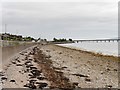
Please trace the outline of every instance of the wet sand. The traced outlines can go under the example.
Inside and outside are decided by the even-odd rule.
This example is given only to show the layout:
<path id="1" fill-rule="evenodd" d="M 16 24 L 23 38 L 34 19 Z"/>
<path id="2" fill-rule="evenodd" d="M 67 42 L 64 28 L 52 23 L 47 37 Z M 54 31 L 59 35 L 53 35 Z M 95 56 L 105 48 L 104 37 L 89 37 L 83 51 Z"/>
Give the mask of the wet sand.
<path id="1" fill-rule="evenodd" d="M 12 59 L 8 63 L 3 66 L 3 72 L 0 73 L 1 77 L 1 81 L 3 88 L 51 88 L 69 88 L 67 87 L 74 88 L 118 88 L 118 62 L 117 58 L 100 56 L 89 53 L 82 52 L 78 50 L 75 50 L 58 46 L 54 45 L 38 45 L 40 46 L 35 46 L 27 49 Z"/>

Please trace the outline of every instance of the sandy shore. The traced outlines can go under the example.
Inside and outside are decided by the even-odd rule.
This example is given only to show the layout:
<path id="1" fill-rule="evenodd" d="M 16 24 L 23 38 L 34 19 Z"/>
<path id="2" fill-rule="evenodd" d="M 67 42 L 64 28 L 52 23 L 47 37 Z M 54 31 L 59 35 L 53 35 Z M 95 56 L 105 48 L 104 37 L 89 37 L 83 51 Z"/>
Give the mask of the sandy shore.
<path id="1" fill-rule="evenodd" d="M 110 57 L 98 56 L 93 54 L 82 52 L 75 50 L 54 45 L 40 45 L 36 47 L 36 46 L 29 48 L 22 52 L 17 56 L 10 60 L 7 64 L 3 65 L 3 72 L 0 72 L 1 77 L 1 81 L 3 88 L 66 88 L 70 87 L 79 88 L 118 88 L 118 61 L 116 58 Z"/>

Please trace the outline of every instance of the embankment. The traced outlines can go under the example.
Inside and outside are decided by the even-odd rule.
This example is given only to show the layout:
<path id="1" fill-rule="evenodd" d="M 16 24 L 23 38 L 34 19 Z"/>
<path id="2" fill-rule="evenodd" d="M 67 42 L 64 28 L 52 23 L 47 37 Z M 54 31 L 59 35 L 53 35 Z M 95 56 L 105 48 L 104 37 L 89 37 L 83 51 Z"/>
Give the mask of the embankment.
<path id="1" fill-rule="evenodd" d="M 27 43 L 29 44 L 25 43 L 27 44 L 21 45 L 10 46 L 2 47 L 2 61 L 4 62 L 5 61 L 19 52 L 25 49 L 34 45 L 36 45 L 36 43 Z"/>

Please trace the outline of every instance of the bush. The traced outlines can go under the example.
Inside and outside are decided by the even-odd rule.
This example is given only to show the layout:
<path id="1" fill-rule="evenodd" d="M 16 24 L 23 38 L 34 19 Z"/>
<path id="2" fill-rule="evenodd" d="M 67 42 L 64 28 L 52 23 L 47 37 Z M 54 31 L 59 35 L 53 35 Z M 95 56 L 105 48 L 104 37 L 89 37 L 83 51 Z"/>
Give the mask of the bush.
<path id="1" fill-rule="evenodd" d="M 19 45 L 19 42 L 15 42 L 15 45 Z"/>
<path id="2" fill-rule="evenodd" d="M 69 39 L 69 41 L 72 41 L 72 39 Z"/>

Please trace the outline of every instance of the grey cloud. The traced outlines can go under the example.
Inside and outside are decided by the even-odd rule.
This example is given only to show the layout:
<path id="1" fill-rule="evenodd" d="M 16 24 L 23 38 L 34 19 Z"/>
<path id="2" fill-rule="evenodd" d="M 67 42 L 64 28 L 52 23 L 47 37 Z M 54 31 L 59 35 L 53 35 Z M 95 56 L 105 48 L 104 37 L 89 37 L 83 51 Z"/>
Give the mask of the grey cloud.
<path id="1" fill-rule="evenodd" d="M 25 3 L 4 3 L 3 6 L 3 24 L 7 23 L 8 25 L 8 32 L 15 33 L 16 29 L 20 31 L 17 32 L 26 36 L 28 35 L 32 35 L 32 36 L 37 38 L 40 36 L 44 37 L 45 38 L 51 39 L 54 37 L 64 37 L 68 38 L 70 37 L 75 39 L 78 38 L 86 38 L 86 37 L 90 38 L 105 37 L 109 37 L 116 36 L 117 34 L 117 7 L 114 6 L 113 2 L 96 2 L 93 0 L 90 1 L 92 2 L 84 2 L 84 1 L 80 3 L 63 3 L 50 3 Z M 114 0 L 109 0 L 112 1 Z"/>

